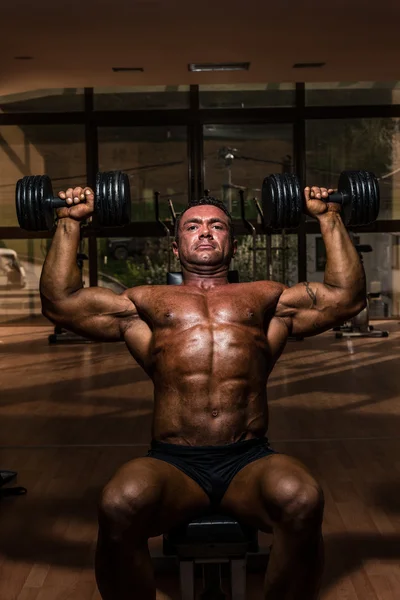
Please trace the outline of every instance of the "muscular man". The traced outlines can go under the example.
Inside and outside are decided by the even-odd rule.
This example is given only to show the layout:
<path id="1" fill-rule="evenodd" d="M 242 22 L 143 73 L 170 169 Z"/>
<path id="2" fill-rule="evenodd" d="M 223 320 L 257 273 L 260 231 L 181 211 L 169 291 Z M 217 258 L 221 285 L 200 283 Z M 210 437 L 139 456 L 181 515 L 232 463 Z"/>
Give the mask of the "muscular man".
<path id="1" fill-rule="evenodd" d="M 320 200 L 332 191 L 316 187 L 305 189 L 306 211 L 319 220 L 327 254 L 324 283 L 302 283 L 289 287 L 271 280 L 228 285 L 228 267 L 238 245 L 233 236 L 231 217 L 222 203 L 208 197 L 185 210 L 179 218 L 173 250 L 181 262 L 183 286 L 144 286 L 128 289 L 119 295 L 105 288 L 81 288 L 81 275 L 76 263 L 81 221 L 92 214 L 94 198 L 92 189 L 79 187 L 59 193 L 70 205 L 58 210 L 57 230 L 43 268 L 40 288 L 44 315 L 57 324 L 95 340 L 124 340 L 131 354 L 154 382 L 153 440 L 148 455 L 133 460 L 122 467 L 105 487 L 100 501 L 96 572 L 98 584 L 103 600 L 155 600 L 156 590 L 147 541 L 212 506 L 262 530 L 272 526 L 274 538 L 263 596 L 268 600 L 312 600 L 318 597 L 323 561 L 322 535 L 323 494 L 319 485 L 303 463 L 270 449 L 266 436 L 268 421 L 266 387 L 268 377 L 290 334 L 308 336 L 318 334 L 356 315 L 365 305 L 365 279 L 362 264 L 341 220 L 338 205 Z"/>

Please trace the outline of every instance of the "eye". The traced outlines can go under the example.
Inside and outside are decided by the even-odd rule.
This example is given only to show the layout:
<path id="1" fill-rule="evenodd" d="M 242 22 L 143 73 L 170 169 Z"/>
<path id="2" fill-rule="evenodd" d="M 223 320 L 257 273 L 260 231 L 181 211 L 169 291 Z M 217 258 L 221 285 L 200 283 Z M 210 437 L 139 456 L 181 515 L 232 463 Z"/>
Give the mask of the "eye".
<path id="1" fill-rule="evenodd" d="M 196 225 L 192 225 L 187 228 L 188 230 L 192 230 L 196 229 Z"/>

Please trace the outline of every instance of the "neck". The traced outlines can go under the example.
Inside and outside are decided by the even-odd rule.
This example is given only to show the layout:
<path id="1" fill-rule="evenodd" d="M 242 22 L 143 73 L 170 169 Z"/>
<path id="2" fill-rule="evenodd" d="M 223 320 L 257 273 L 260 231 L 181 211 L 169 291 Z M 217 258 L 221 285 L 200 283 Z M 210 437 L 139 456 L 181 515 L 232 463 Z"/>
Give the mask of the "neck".
<path id="1" fill-rule="evenodd" d="M 188 270 L 182 266 L 183 285 L 188 285 L 195 286 L 204 289 L 210 289 L 214 287 L 228 284 L 228 268 L 224 267 L 220 270 L 216 272 L 197 272 Z"/>

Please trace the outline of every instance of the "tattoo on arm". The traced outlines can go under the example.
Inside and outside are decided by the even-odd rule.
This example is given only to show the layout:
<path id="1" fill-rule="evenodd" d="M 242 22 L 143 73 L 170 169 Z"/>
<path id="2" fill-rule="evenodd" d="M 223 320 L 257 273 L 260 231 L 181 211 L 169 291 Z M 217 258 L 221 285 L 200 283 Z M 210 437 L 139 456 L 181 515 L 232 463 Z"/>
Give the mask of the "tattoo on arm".
<path id="1" fill-rule="evenodd" d="M 304 282 L 304 285 L 309 296 L 312 302 L 312 306 L 316 306 L 317 300 L 316 295 L 312 289 L 311 288 L 309 282 Z"/>

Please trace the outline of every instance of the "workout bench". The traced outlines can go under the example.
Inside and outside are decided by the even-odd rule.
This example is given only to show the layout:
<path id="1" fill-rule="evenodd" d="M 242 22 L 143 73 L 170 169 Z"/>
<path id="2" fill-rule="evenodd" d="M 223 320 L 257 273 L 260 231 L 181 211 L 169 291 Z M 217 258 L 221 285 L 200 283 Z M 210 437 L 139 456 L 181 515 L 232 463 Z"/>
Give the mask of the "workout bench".
<path id="1" fill-rule="evenodd" d="M 258 551 L 258 543 L 257 530 L 243 525 L 229 516 L 211 513 L 172 530 L 163 536 L 163 551 L 166 556 L 176 555 L 179 559 L 181 598 L 185 600 L 195 600 L 195 564 L 201 564 L 203 571 L 203 589 L 200 600 L 222 600 L 227 598 L 221 588 L 221 567 L 223 563 L 228 563 L 230 567 L 230 591 L 232 600 L 245 600 L 246 594 L 246 553 Z"/>

